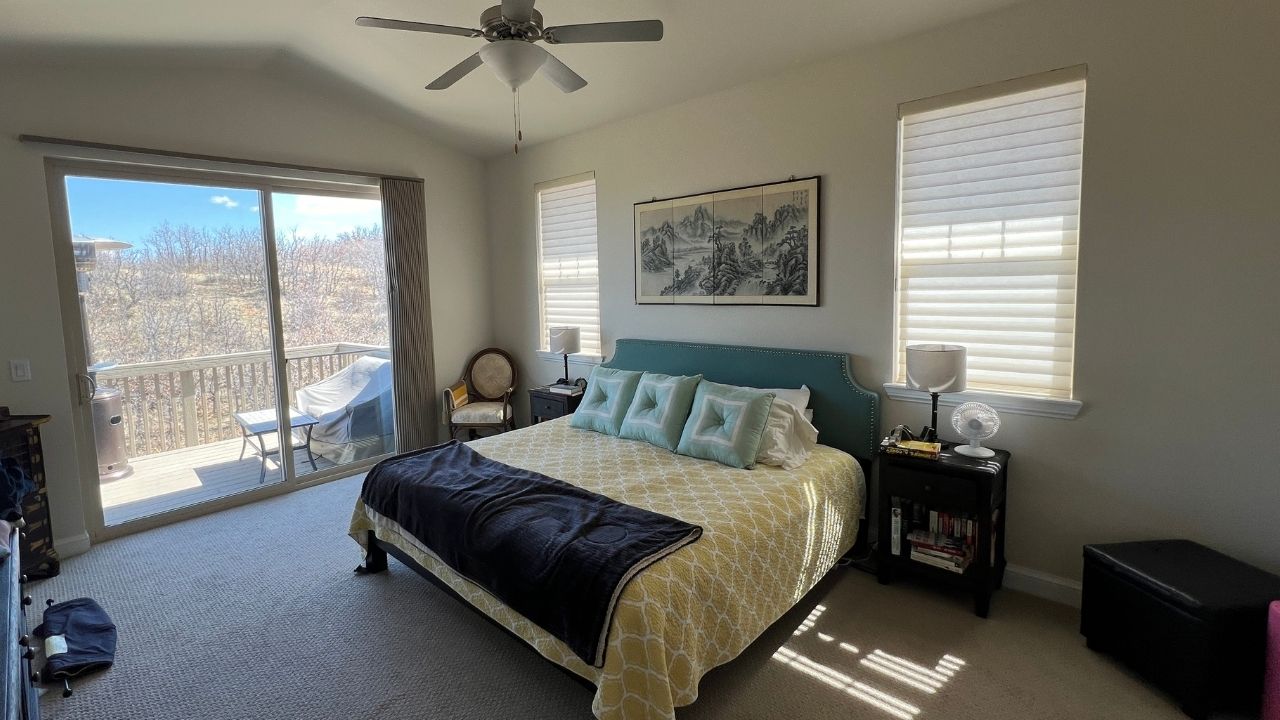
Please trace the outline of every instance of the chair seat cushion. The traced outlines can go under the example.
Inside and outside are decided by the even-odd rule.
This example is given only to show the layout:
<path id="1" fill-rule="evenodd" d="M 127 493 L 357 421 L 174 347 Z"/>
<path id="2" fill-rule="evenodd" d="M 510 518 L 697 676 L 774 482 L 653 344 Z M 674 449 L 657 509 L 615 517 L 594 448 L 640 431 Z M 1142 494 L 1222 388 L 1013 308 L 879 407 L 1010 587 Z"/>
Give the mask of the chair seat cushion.
<path id="1" fill-rule="evenodd" d="M 506 405 L 506 415 L 503 414 L 504 405 L 500 402 L 471 402 L 454 410 L 451 416 L 451 422 L 455 424 L 500 424 L 507 418 L 512 417 L 510 404 Z"/>

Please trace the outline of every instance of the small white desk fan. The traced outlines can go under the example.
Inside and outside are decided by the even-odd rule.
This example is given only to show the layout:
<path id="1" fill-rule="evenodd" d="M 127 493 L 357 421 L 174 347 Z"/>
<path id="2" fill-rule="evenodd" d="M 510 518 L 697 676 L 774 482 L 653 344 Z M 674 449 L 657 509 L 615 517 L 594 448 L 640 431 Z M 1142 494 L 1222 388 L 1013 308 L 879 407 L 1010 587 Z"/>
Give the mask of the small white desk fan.
<path id="1" fill-rule="evenodd" d="M 995 410 L 986 404 L 975 402 L 967 402 L 958 406 L 952 415 L 951 420 L 954 429 L 963 437 L 968 440 L 968 444 L 954 447 L 954 451 L 965 456 L 980 458 L 989 458 L 995 455 L 994 451 L 981 445 L 982 441 L 986 440 L 995 435 L 1000 426 L 1000 419 Z"/>

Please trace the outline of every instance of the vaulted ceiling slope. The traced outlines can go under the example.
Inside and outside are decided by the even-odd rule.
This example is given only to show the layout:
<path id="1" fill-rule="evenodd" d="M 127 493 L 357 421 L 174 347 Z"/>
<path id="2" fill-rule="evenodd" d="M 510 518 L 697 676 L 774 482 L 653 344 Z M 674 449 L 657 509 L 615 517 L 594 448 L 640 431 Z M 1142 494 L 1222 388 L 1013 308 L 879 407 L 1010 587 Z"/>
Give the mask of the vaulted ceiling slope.
<path id="1" fill-rule="evenodd" d="M 480 12 L 498 0 L 221 0 L 214 2 L 160 0 L 0 0 L 0 63 L 12 69 L 24 63 L 71 65 L 113 62 L 287 70 L 295 75 L 312 73 L 347 83 L 393 107 L 439 140 L 485 158 L 511 149 L 511 93 L 487 68 L 476 71 L 446 91 L 427 92 L 423 86 L 480 46 L 481 39 L 359 28 L 352 21 L 360 14 L 477 28 Z M 666 24 L 662 42 L 553 46 L 550 51 L 589 80 L 589 86 L 568 96 L 538 76 L 520 91 L 526 143 L 537 143 L 696 97 L 862 46 L 929 29 L 1018 2 L 1014 0 L 596 0 L 537 0 L 548 25 L 657 18 Z"/>

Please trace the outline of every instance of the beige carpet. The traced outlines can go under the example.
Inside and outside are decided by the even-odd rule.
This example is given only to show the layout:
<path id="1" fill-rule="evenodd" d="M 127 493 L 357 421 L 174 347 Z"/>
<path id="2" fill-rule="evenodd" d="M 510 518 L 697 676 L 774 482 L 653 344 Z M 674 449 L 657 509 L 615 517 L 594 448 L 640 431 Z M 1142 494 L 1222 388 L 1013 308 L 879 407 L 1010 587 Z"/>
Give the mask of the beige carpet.
<path id="1" fill-rule="evenodd" d="M 76 684 L 74 697 L 62 699 L 55 688 L 42 698 L 45 717 L 60 720 L 243 720 L 249 718 L 359 719 L 589 719 L 591 693 L 518 642 L 392 559 L 390 572 L 369 578 L 352 575 L 359 553 L 345 532 L 359 480 L 349 479 L 106 543 L 64 563 L 62 576 L 33 586 L 38 607 L 47 598 L 96 597 L 120 627 L 119 657 L 114 669 Z M 975 618 L 965 598 L 906 583 L 883 587 L 861 571 L 838 569 L 735 661 L 705 678 L 699 702 L 679 712 L 680 718 L 929 720 L 1084 718 L 1181 718 L 1175 707 L 1110 661 L 1087 650 L 1077 632 L 1075 611 L 1005 590 L 996 595 L 989 621 Z M 925 669 L 887 676 L 869 666 L 909 668 L 885 653 Z M 949 676 L 951 661 L 939 662 L 946 654 L 964 662 Z"/>

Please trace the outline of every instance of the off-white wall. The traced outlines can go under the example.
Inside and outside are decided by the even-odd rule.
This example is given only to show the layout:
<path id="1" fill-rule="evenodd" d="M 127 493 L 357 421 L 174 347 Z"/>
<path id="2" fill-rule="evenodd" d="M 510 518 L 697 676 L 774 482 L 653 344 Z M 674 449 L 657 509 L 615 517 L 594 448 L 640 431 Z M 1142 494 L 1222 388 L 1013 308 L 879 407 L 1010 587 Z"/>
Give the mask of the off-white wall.
<path id="1" fill-rule="evenodd" d="M 1016 7 L 540 145 L 488 163 L 489 228 L 496 281 L 493 321 L 497 343 L 517 353 L 530 383 L 553 380 L 559 363 L 537 360 L 537 297 L 534 248 L 534 183 L 589 170 L 597 172 L 602 321 L 607 355 L 617 337 L 651 337 L 841 350 L 853 353 L 859 381 L 876 388 L 891 377 L 896 106 L 901 102 L 1083 62 L 1089 65 L 1079 281 L 1076 390 L 1085 410 L 1072 422 L 1009 414 L 994 444 L 1012 450 L 1008 550 L 1010 562 L 1055 575 L 1078 579 L 1082 543 L 1169 536 L 1187 536 L 1280 571 L 1280 379 L 1280 183 L 1280 93 L 1276 92 L 1280 55 L 1280 4 L 1250 0 L 1055 0 Z M 822 175 L 821 308 L 663 307 L 633 305 L 632 202 L 786 178 Z M 884 424 L 924 424 L 926 406 L 888 402 Z"/>
<path id="2" fill-rule="evenodd" d="M 489 344 L 490 299 L 482 281 L 488 271 L 487 245 L 484 238 L 483 169 L 479 161 L 431 142 L 419 133 L 373 113 L 360 99 L 323 94 L 249 70 L 167 69 L 157 62 L 152 68 L 5 69 L 0 76 L 0 354 L 0 359 L 30 358 L 34 377 L 31 382 L 11 383 L 6 362 L 0 364 L 0 403 L 19 413 L 51 413 L 55 418 L 43 428 L 53 526 L 61 545 L 72 547 L 85 530 L 72 424 L 71 375 L 65 356 L 42 152 L 16 142 L 19 132 L 250 159 L 364 170 L 424 178 L 436 365 L 442 381 L 448 383 L 472 352 Z"/>

